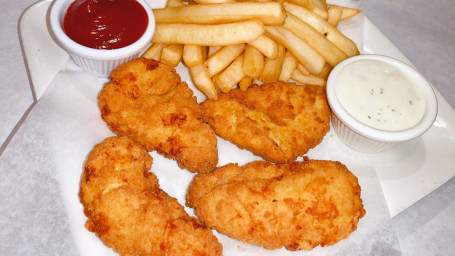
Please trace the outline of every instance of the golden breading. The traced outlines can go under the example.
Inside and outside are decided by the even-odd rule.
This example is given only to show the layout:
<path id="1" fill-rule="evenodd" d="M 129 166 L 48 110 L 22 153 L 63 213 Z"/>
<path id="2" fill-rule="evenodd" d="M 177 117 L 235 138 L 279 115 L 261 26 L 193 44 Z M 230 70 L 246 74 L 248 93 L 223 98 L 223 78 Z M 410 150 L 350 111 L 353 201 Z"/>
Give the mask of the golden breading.
<path id="1" fill-rule="evenodd" d="M 107 246 L 112 248 L 121 255 L 173 255 L 177 256 L 186 255 L 222 255 L 222 247 L 211 231 L 203 226 L 196 218 L 189 216 L 175 198 L 169 197 L 159 186 L 157 177 L 153 173 L 148 172 L 154 159 L 140 145 L 127 137 L 111 137 L 94 147 L 85 164 L 84 172 L 81 179 L 79 197 L 84 207 L 84 213 L 88 218 L 86 225 L 88 230 L 95 233 Z"/>
<path id="2" fill-rule="evenodd" d="M 187 205 L 195 209 L 195 213 L 205 225 L 231 237 L 245 242 L 259 245 L 267 249 L 277 249 L 284 246 L 289 250 L 309 250 L 319 245 L 324 246 L 332 245 L 345 238 L 356 229 L 359 220 L 365 213 L 360 195 L 361 191 L 357 178 L 341 163 L 331 161 L 310 160 L 303 162 L 295 162 L 283 164 L 276 164 L 262 161 L 252 162 L 241 167 L 236 164 L 230 164 L 217 168 L 211 173 L 197 175 L 192 182 L 187 193 Z"/>
<path id="3" fill-rule="evenodd" d="M 244 91 L 238 89 L 232 90 L 227 94 L 219 94 L 218 100 L 206 100 L 201 105 L 204 119 L 208 122 L 218 136 L 230 141 L 239 147 L 250 151 L 266 160 L 278 163 L 293 161 L 321 142 L 325 134 L 329 131 L 330 111 L 323 88 L 316 86 L 305 86 L 282 82 L 270 83 L 272 84 L 256 85 Z"/>
<path id="4" fill-rule="evenodd" d="M 202 120 L 201 110 L 193 93 L 186 83 L 180 81 L 180 77 L 173 68 L 157 61 L 142 58 L 133 60 L 121 65 L 112 72 L 111 81 L 105 85 L 98 97 L 100 111 L 103 119 L 111 130 L 118 135 L 126 135 L 138 142 L 148 151 L 155 151 L 169 158 L 176 160 L 181 168 L 185 168 L 192 172 L 208 172 L 214 169 L 218 162 L 217 139 L 215 134 L 208 124 Z"/>

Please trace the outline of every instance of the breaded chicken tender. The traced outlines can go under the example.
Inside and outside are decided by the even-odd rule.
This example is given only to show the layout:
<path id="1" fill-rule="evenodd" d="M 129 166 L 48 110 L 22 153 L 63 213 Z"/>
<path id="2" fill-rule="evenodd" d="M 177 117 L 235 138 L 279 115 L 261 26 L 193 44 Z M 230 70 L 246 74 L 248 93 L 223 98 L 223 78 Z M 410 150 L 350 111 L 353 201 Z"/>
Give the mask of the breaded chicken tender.
<path id="1" fill-rule="evenodd" d="M 242 149 L 246 149 L 268 161 L 283 163 L 296 160 L 296 158 L 306 153 L 321 142 L 325 134 L 329 131 L 330 111 L 323 88 L 318 86 L 306 86 L 280 82 L 270 83 L 272 84 L 256 85 L 244 91 L 237 89 L 232 90 L 227 94 L 219 94 L 217 100 L 206 100 L 201 105 L 204 119 L 208 122 L 218 136 L 230 141 Z"/>
<path id="2" fill-rule="evenodd" d="M 79 198 L 84 207 L 84 212 L 87 217 L 86 228 L 97 235 L 107 246 L 112 248 L 121 255 L 173 255 L 177 256 L 186 255 L 222 255 L 222 247 L 210 229 L 205 228 L 196 218 L 189 216 L 175 198 L 171 197 L 160 189 L 157 177 L 152 173 L 148 171 L 152 165 L 153 159 L 141 146 L 134 141 L 125 136 L 108 138 L 94 147 L 87 158 L 80 185 Z"/>
<path id="3" fill-rule="evenodd" d="M 118 135 L 125 135 L 140 143 L 147 151 L 155 151 L 169 158 L 176 160 L 181 168 L 185 168 L 192 172 L 208 172 L 214 169 L 218 162 L 217 138 L 211 127 L 202 120 L 201 110 L 192 91 L 180 78 L 174 68 L 150 59 L 140 58 L 121 65 L 111 72 L 111 81 L 105 85 L 98 97 L 100 111 L 103 119 L 111 130 Z"/>
<path id="4" fill-rule="evenodd" d="M 262 161 L 252 162 L 243 166 L 235 164 L 230 164 L 217 168 L 211 173 L 197 175 L 192 182 L 187 193 L 187 205 L 195 209 L 195 213 L 205 225 L 231 237 L 245 242 L 259 245 L 267 249 L 277 249 L 283 246 L 289 250 L 310 250 L 317 246 L 328 246 L 348 237 L 357 227 L 358 220 L 363 217 L 365 213 L 360 195 L 361 191 L 357 178 L 341 163 L 332 161 L 308 160 L 307 161 L 278 164 Z"/>

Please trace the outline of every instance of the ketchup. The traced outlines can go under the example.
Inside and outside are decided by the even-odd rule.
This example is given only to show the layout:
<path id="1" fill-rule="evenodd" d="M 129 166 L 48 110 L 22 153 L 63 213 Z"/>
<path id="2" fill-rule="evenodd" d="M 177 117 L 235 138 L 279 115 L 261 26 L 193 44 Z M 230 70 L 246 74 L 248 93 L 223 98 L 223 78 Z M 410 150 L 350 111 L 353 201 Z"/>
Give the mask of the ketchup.
<path id="1" fill-rule="evenodd" d="M 129 45 L 135 42 L 144 34 L 149 22 L 147 12 L 140 3 L 135 0 L 75 0 L 68 8 L 64 17 L 63 26 L 64 31 L 71 39 L 80 44 L 91 48 L 100 49 L 118 49 Z"/>

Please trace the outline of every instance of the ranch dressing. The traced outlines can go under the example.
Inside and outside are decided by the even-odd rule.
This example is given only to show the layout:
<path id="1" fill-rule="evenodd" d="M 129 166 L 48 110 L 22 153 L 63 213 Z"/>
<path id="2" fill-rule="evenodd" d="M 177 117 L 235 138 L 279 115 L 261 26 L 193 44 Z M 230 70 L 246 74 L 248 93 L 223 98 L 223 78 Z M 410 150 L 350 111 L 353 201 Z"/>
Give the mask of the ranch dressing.
<path id="1" fill-rule="evenodd" d="M 335 82 L 336 83 L 335 92 L 338 99 L 345 110 L 357 120 L 371 127 L 388 131 L 398 131 L 410 128 L 417 124 L 422 118 L 425 112 L 425 100 L 421 91 L 411 78 L 397 68 L 390 64 L 375 60 L 359 60 L 349 64 L 341 70 Z"/>

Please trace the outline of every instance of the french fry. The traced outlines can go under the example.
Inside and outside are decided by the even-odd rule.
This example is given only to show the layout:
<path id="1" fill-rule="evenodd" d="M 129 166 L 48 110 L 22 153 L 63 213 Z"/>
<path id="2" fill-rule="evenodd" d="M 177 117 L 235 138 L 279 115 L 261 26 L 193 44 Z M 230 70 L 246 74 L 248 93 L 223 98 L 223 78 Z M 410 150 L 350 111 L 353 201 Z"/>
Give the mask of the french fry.
<path id="1" fill-rule="evenodd" d="M 286 50 L 286 51 L 279 78 L 278 79 L 279 81 L 288 82 L 291 78 L 293 72 L 296 68 L 298 63 L 296 58 L 289 52 L 291 51 Z"/>
<path id="2" fill-rule="evenodd" d="M 319 16 L 323 19 L 327 19 L 328 17 L 328 12 L 326 2 L 323 0 L 289 0 L 288 2 L 301 6 L 309 10 Z"/>
<path id="3" fill-rule="evenodd" d="M 185 5 L 182 0 L 167 0 L 166 7 L 177 7 Z"/>
<path id="4" fill-rule="evenodd" d="M 285 28 L 280 26 L 267 26 L 266 29 L 267 33 L 270 37 L 289 50 L 297 59 L 301 63 L 313 73 L 320 73 L 325 63 L 325 59 L 317 52 L 312 48 L 302 39 L 298 37 L 294 34 Z"/>
<path id="5" fill-rule="evenodd" d="M 314 13 L 319 16 L 323 19 L 327 19 L 328 15 L 328 13 L 327 9 L 326 2 L 325 0 L 309 0 L 309 5 L 310 5 L 309 9 Z"/>
<path id="6" fill-rule="evenodd" d="M 328 9 L 329 9 L 334 6 L 338 7 L 342 9 L 342 13 L 340 18 L 341 20 L 345 20 L 350 18 L 360 13 L 361 11 L 361 10 L 353 8 L 342 6 L 335 5 L 329 4 L 327 5 Z"/>
<path id="7" fill-rule="evenodd" d="M 347 58 L 348 56 L 325 37 L 309 25 L 295 16 L 289 13 L 285 21 L 284 27 L 289 30 L 302 39 L 310 46 L 315 50 L 333 67 L 340 62 Z"/>
<path id="8" fill-rule="evenodd" d="M 315 74 L 315 75 L 324 79 L 327 79 L 332 69 L 332 67 L 326 63 L 323 68 L 321 72 L 317 74 Z"/>
<path id="9" fill-rule="evenodd" d="M 233 61 L 243 52 L 245 48 L 245 44 L 238 44 L 234 45 L 229 45 L 222 48 L 215 53 L 211 56 L 205 61 L 204 65 L 207 69 L 209 74 L 211 77 L 217 74 L 228 66 Z"/>
<path id="10" fill-rule="evenodd" d="M 216 99 L 217 97 L 217 92 L 214 84 L 206 69 L 204 68 L 202 64 L 199 64 L 199 65 L 189 68 L 191 77 L 196 87 L 200 90 L 206 95 L 208 99 Z"/>
<path id="11" fill-rule="evenodd" d="M 190 68 L 203 63 L 206 60 L 207 56 L 207 47 L 198 45 L 184 45 L 183 50 L 183 62 L 184 62 L 186 66 Z"/>
<path id="12" fill-rule="evenodd" d="M 248 44 L 254 47 L 263 53 L 267 58 L 271 59 L 275 59 L 277 55 L 278 50 L 277 46 L 278 47 L 277 43 L 267 36 L 263 34 L 254 40 L 248 42 Z"/>
<path id="13" fill-rule="evenodd" d="M 253 79 L 250 77 L 246 76 L 242 79 L 241 79 L 238 85 L 240 89 L 244 91 L 248 89 L 248 88 L 252 83 Z"/>
<path id="14" fill-rule="evenodd" d="M 346 20 L 360 13 L 361 11 L 358 9 L 353 8 L 343 7 L 341 18 L 341 20 Z"/>
<path id="15" fill-rule="evenodd" d="M 260 80 L 264 82 L 274 82 L 278 81 L 284 60 L 285 56 L 285 50 L 284 46 L 280 45 L 278 45 L 278 54 L 277 58 L 273 59 L 274 60 L 268 59 L 265 60 L 264 68 L 260 76 Z"/>
<path id="16" fill-rule="evenodd" d="M 153 10 L 156 22 L 157 23 L 180 23 L 203 24 L 213 24 L 228 23 L 256 19 L 261 21 L 266 25 L 279 25 L 283 23 L 286 16 L 280 3 L 274 2 L 268 2 L 264 3 L 258 2 L 234 2 L 230 3 L 201 4 L 193 5 L 186 5 L 178 7 L 172 7 Z"/>
<path id="17" fill-rule="evenodd" d="M 242 55 L 238 56 L 229 66 L 218 75 L 214 78 L 216 85 L 222 92 L 226 93 L 228 92 L 240 82 L 245 76 L 242 69 L 244 55 L 243 57 L 243 53 Z"/>
<path id="18" fill-rule="evenodd" d="M 307 85 L 314 85 L 321 86 L 325 86 L 326 82 L 326 80 L 322 78 L 311 74 L 308 76 L 306 76 L 300 73 L 301 72 L 297 69 L 295 69 L 292 75 L 292 79 L 297 82 L 300 83 Z"/>
<path id="19" fill-rule="evenodd" d="M 308 0 L 287 0 L 287 2 L 301 6 L 307 9 L 310 9 L 310 1 Z"/>
<path id="20" fill-rule="evenodd" d="M 188 67 L 195 86 L 209 98 L 216 99 L 218 90 L 226 93 L 237 85 L 242 90 L 246 90 L 252 83 L 259 84 L 268 82 L 293 80 L 300 83 L 324 86 L 328 75 L 335 65 L 350 56 L 360 54 L 354 42 L 342 34 L 336 27 L 339 22 L 361 12 L 357 9 L 328 4 L 324 0 L 168 0 L 166 8 L 154 10 L 156 21 L 155 33 L 152 39 L 153 45 L 141 56 L 155 59 L 175 67 L 181 60 Z"/>
<path id="21" fill-rule="evenodd" d="M 303 65 L 304 64 L 298 63 L 296 68 L 299 70 L 302 75 L 308 76 L 312 73 Z M 324 71 L 324 67 L 329 66 L 327 67 L 331 67 L 326 63 L 323 68 Z M 322 72 L 321 70 L 320 74 Z"/>
<path id="22" fill-rule="evenodd" d="M 285 2 L 283 5 L 286 11 L 292 14 L 298 18 L 305 22 L 311 26 L 326 37 L 330 41 L 349 56 L 359 55 L 358 49 L 354 42 L 345 36 L 337 29 L 331 25 L 325 20 L 321 18 L 317 15 L 306 9 L 300 6 L 293 4 Z"/>
<path id="23" fill-rule="evenodd" d="M 328 15 L 327 22 L 331 25 L 335 27 L 337 27 L 339 22 L 341 19 L 341 17 L 343 10 L 340 6 L 335 5 L 331 5 L 333 6 L 328 7 Z"/>
<path id="24" fill-rule="evenodd" d="M 159 61 L 161 60 L 161 53 L 164 47 L 166 47 L 167 46 L 163 44 L 159 44 L 155 43 L 146 50 L 141 57 L 143 57 L 149 59 L 153 59 Z"/>
<path id="25" fill-rule="evenodd" d="M 264 55 L 258 50 L 254 47 L 250 45 L 246 45 L 244 53 L 244 59 L 242 68 L 245 75 L 251 78 L 255 79 L 259 77 L 259 76 L 262 72 L 264 68 Z"/>
<path id="26" fill-rule="evenodd" d="M 286 2 L 292 3 L 298 5 L 299 5 L 309 10 L 310 8 L 310 0 L 287 0 Z M 283 3 L 286 1 L 281 2 Z"/>
<path id="27" fill-rule="evenodd" d="M 236 2 L 236 0 L 194 0 L 195 3 L 202 4 L 208 4 L 223 3 L 227 3 Z"/>
<path id="28" fill-rule="evenodd" d="M 171 24 L 164 24 L 156 23 L 155 32 L 152 41 L 153 43 L 170 44 L 192 44 L 208 46 L 219 46 L 244 43 L 251 41 L 257 38 L 265 32 L 265 28 L 263 23 L 257 20 L 248 20 L 239 22 L 211 25 L 189 24 L 183 24 L 179 23 Z"/>
<path id="29" fill-rule="evenodd" d="M 222 46 L 209 46 L 208 49 L 208 55 L 209 57 L 213 55 L 215 53 L 222 48 L 224 47 Z"/>
<path id="30" fill-rule="evenodd" d="M 183 52 L 183 45 L 178 44 L 175 44 L 164 47 L 161 53 L 161 62 L 168 65 L 173 67 L 177 66 L 180 62 L 182 58 Z"/>

